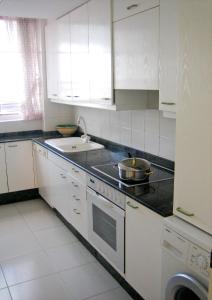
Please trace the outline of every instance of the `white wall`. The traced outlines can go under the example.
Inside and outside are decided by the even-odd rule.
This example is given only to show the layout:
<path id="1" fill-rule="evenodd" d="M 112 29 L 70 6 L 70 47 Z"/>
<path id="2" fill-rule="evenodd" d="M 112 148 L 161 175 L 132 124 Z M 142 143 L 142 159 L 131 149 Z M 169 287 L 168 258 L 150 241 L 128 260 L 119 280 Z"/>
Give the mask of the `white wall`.
<path id="1" fill-rule="evenodd" d="M 42 120 L 34 120 L 32 121 L 14 121 L 4 122 L 0 122 L 0 133 L 14 132 L 23 131 L 37 130 L 41 130 L 42 128 Z"/>
<path id="2" fill-rule="evenodd" d="M 77 107 L 79 108 L 75 108 L 75 123 L 78 115 L 82 115 L 86 121 L 88 133 L 100 137 L 125 145 L 157 155 L 171 160 L 175 160 L 175 131 L 176 121 L 173 119 L 164 118 L 161 111 L 155 110 L 150 110 L 150 109 L 135 111 L 125 111 L 119 112 Z"/>

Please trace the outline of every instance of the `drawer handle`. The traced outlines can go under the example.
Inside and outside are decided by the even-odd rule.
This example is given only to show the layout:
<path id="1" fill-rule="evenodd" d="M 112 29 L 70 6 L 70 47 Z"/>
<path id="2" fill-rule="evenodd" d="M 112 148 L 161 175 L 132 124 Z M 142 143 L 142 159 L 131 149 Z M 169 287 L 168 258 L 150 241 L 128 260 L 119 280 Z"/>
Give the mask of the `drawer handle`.
<path id="1" fill-rule="evenodd" d="M 73 209 L 73 212 L 78 215 L 80 215 L 80 212 L 77 211 L 77 209 Z"/>
<path id="2" fill-rule="evenodd" d="M 53 94 L 52 96 L 57 97 L 58 95 L 57 94 Z"/>
<path id="3" fill-rule="evenodd" d="M 138 4 L 133 4 L 131 5 L 126 7 L 127 11 L 128 10 L 134 9 L 138 7 Z"/>
<path id="4" fill-rule="evenodd" d="M 79 173 L 79 171 L 74 168 L 71 169 L 76 173 Z"/>
<path id="5" fill-rule="evenodd" d="M 127 204 L 128 206 L 134 209 L 138 209 L 140 207 L 132 205 L 130 201 L 128 201 Z"/>
<path id="6" fill-rule="evenodd" d="M 189 217 L 193 217 L 194 215 L 194 213 L 191 213 L 187 211 L 180 207 L 179 206 L 176 210 L 181 213 Z"/>
<path id="7" fill-rule="evenodd" d="M 13 148 L 18 147 L 18 145 L 8 145 L 9 148 Z"/>
<path id="8" fill-rule="evenodd" d="M 74 183 L 76 182 L 72 182 L 72 185 L 77 188 L 80 186 Z"/>
<path id="9" fill-rule="evenodd" d="M 161 102 L 161 104 L 166 105 L 171 105 L 169 106 L 173 105 L 177 105 L 173 102 Z"/>
<path id="10" fill-rule="evenodd" d="M 78 197 L 75 195 L 73 195 L 73 197 L 76 201 L 80 201 L 80 198 L 76 198 Z"/>

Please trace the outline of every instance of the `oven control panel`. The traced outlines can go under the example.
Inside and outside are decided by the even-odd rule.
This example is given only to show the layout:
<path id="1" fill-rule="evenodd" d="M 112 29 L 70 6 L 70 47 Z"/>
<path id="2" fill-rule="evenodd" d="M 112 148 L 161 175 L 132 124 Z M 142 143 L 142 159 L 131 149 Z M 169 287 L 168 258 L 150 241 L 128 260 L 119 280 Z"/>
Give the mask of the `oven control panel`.
<path id="1" fill-rule="evenodd" d="M 112 187 L 98 179 L 92 176 L 88 175 L 87 176 L 87 186 L 89 187 L 112 202 L 124 210 L 126 209 L 126 196 Z"/>
<path id="2" fill-rule="evenodd" d="M 199 273 L 199 272 L 207 277 L 209 276 L 210 258 L 210 253 L 197 246 L 193 244 L 191 244 L 189 252 L 189 256 L 188 263 L 191 268 L 195 271 Z"/>

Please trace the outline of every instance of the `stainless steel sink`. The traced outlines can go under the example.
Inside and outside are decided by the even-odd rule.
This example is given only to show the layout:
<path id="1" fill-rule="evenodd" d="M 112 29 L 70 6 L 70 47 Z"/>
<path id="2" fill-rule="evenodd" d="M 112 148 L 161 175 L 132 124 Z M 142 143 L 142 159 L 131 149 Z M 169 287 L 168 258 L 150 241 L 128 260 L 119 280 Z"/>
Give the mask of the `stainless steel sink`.
<path id="1" fill-rule="evenodd" d="M 102 145 L 91 141 L 85 142 L 82 138 L 78 137 L 67 137 L 69 138 L 64 138 L 50 139 L 46 141 L 45 142 L 45 143 L 58 150 L 65 153 L 72 153 L 77 152 L 90 151 L 95 150 L 102 149 L 105 147 Z"/>

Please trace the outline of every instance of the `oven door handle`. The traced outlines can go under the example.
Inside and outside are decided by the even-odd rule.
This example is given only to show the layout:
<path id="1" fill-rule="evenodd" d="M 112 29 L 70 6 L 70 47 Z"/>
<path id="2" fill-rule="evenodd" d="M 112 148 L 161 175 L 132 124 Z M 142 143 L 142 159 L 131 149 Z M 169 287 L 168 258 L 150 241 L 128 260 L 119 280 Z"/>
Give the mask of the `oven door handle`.
<path id="1" fill-rule="evenodd" d="M 100 200 L 100 205 L 103 205 L 106 209 L 111 210 L 112 210 L 122 216 L 125 216 L 125 212 L 120 208 L 98 193 L 94 191 L 88 187 L 87 190 L 88 193 L 92 196 L 98 198 L 99 202 Z"/>

